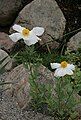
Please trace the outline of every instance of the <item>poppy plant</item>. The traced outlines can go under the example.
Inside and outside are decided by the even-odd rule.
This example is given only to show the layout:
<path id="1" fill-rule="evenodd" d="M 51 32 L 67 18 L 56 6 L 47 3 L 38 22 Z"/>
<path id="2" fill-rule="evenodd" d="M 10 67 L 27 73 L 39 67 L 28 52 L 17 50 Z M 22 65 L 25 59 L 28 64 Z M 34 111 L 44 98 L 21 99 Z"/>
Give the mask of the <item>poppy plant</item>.
<path id="1" fill-rule="evenodd" d="M 22 27 L 19 25 L 15 24 L 14 26 L 13 24 L 13 28 L 12 26 L 13 30 L 17 31 L 17 32 L 10 35 L 9 34 L 10 39 L 14 42 L 16 42 L 21 39 L 23 39 L 26 45 L 30 46 L 31 45 L 36 43 L 41 40 L 38 36 L 41 36 L 44 32 L 44 28 L 42 27 L 35 27 L 31 30 L 28 29 L 24 27 Z"/>
<path id="2" fill-rule="evenodd" d="M 54 76 L 58 77 L 59 75 L 59 77 L 67 75 L 72 75 L 73 74 L 73 70 L 75 70 L 75 66 L 73 64 L 69 64 L 65 61 L 64 61 L 60 63 L 52 63 L 50 64 L 52 69 L 56 69 L 54 75 Z"/>

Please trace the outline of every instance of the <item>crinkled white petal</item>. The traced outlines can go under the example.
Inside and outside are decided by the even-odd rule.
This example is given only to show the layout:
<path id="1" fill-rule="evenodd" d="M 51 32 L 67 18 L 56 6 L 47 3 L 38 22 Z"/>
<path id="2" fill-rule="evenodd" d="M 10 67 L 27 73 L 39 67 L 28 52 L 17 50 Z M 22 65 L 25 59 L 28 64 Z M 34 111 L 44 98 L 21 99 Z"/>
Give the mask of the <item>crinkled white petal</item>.
<path id="1" fill-rule="evenodd" d="M 29 33 L 31 34 L 27 37 L 25 37 L 23 38 L 26 45 L 27 44 L 29 46 L 38 42 L 38 38 L 35 34 Z"/>
<path id="2" fill-rule="evenodd" d="M 67 68 L 66 71 L 67 76 L 68 75 L 72 75 L 73 73 L 73 71 L 72 70 Z"/>
<path id="3" fill-rule="evenodd" d="M 67 68 L 73 70 L 75 70 L 75 66 L 72 64 L 68 64 Z"/>
<path id="4" fill-rule="evenodd" d="M 59 75 L 59 77 L 64 76 L 67 74 L 66 70 L 62 68 L 57 68 L 55 71 L 54 76 L 58 77 Z"/>
<path id="5" fill-rule="evenodd" d="M 21 39 L 22 39 L 22 37 L 20 33 L 14 33 L 10 35 L 9 34 L 10 39 L 14 42 L 16 42 Z"/>
<path id="6" fill-rule="evenodd" d="M 12 28 L 16 31 L 20 33 L 22 33 L 22 30 L 26 28 L 20 26 L 20 25 L 15 24 L 15 26 L 14 24 Z"/>
<path id="7" fill-rule="evenodd" d="M 57 68 L 55 71 L 54 77 L 55 75 L 56 77 L 59 76 L 59 77 L 67 75 L 72 75 L 73 73 L 74 72 L 70 69 L 66 68 Z"/>
<path id="8" fill-rule="evenodd" d="M 60 67 L 62 66 L 58 63 L 50 63 L 52 69 L 55 69 Z"/>
<path id="9" fill-rule="evenodd" d="M 36 39 L 34 42 L 32 42 L 29 40 L 24 40 L 25 44 L 29 46 L 34 44 L 38 42 Z"/>
<path id="10" fill-rule="evenodd" d="M 42 27 L 35 27 L 30 31 L 35 33 L 35 35 L 40 36 L 44 33 L 44 28 Z"/>

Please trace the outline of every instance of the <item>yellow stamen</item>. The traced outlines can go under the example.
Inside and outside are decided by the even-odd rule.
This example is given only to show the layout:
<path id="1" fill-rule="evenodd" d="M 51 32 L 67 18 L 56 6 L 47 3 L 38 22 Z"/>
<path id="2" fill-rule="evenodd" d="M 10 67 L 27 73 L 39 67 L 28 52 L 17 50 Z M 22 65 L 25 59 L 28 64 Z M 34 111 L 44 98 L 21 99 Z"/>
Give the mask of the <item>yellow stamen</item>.
<path id="1" fill-rule="evenodd" d="M 24 28 L 22 31 L 23 36 L 28 36 L 30 31 L 29 30 L 29 29 Z"/>
<path id="2" fill-rule="evenodd" d="M 64 62 L 61 62 L 61 66 L 62 68 L 66 68 L 68 63 L 66 61 L 62 61 Z"/>

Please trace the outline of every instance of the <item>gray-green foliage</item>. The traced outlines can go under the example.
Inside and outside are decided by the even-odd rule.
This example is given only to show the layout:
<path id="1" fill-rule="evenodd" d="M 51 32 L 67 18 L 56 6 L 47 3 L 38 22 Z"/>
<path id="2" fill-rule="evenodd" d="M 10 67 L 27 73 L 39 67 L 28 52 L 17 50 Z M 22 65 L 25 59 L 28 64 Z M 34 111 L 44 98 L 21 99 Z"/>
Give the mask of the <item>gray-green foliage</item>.
<path id="1" fill-rule="evenodd" d="M 31 63 L 35 65 L 35 64 L 43 62 L 42 61 L 42 59 L 41 59 L 39 54 L 35 51 L 33 44 L 31 47 L 26 46 L 26 47 L 17 54 L 17 56 L 15 56 L 15 58 L 18 64 L 19 63 L 23 63 L 25 66 L 26 68 L 30 62 Z"/>

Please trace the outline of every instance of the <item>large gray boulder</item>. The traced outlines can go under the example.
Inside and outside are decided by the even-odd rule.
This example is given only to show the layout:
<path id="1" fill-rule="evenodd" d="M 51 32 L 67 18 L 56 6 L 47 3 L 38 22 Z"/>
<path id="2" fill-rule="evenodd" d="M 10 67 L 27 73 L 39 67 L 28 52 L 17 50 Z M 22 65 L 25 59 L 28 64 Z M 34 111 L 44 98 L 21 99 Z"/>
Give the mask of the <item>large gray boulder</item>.
<path id="1" fill-rule="evenodd" d="M 57 39 L 58 38 L 62 36 L 65 28 L 66 21 L 62 12 L 57 4 L 55 0 L 35 0 L 33 1 L 29 4 L 25 6 L 19 14 L 15 22 L 17 24 L 19 24 L 28 28 L 31 29 L 36 26 L 41 26 L 45 28 L 45 32 L 42 38 L 41 44 L 43 44 L 53 39 L 47 34 L 49 34 Z M 53 46 L 56 47 L 58 44 L 55 42 L 50 44 Z"/>
<path id="2" fill-rule="evenodd" d="M 24 0 L 0 0 L 0 26 L 6 26 L 11 25 L 12 21 L 13 22 L 17 15 L 20 10 L 28 3 L 32 1 L 33 0 L 26 0 L 28 1 Z"/>
<path id="3" fill-rule="evenodd" d="M 13 95 L 15 98 L 17 102 L 17 104 L 21 107 L 19 108 L 23 108 L 27 107 L 31 99 L 30 94 L 29 95 L 30 89 L 29 78 L 30 74 L 29 70 L 25 69 L 23 65 L 22 64 L 16 67 L 10 72 L 9 73 L 5 78 L 5 82 L 8 82 L 13 84 L 9 84 L 5 86 L 5 89 L 8 89 L 8 94 Z M 37 70 L 39 74 L 38 80 L 37 80 L 40 85 L 40 83 L 45 84 L 50 84 L 54 83 L 52 79 L 53 79 L 54 74 L 52 72 L 42 65 L 37 69 Z"/>
<path id="4" fill-rule="evenodd" d="M 5 86 L 5 89 L 9 89 L 9 92 L 8 93 L 12 94 L 10 95 L 15 95 L 16 100 L 18 104 L 22 109 L 22 107 L 26 107 L 26 106 L 28 103 L 30 99 L 29 94 L 29 88 L 30 90 L 28 79 L 29 75 L 27 71 L 24 67 L 23 65 L 20 65 L 18 66 L 12 70 L 6 78 L 5 82 L 10 82 L 13 84 L 9 84 Z"/>

